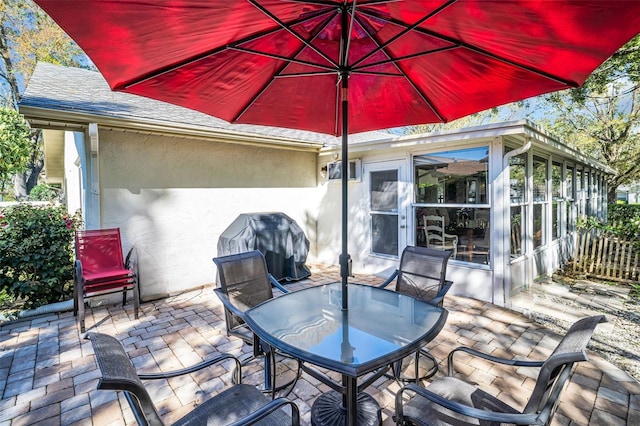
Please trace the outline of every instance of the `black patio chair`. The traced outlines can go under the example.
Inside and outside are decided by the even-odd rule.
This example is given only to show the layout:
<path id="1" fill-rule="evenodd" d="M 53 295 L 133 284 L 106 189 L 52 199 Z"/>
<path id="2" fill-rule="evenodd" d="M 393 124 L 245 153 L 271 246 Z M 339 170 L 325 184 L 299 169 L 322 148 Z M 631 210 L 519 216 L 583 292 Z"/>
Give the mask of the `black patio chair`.
<path id="1" fill-rule="evenodd" d="M 253 348 L 252 356 L 242 359 L 243 365 L 255 358 L 265 356 L 265 391 L 271 391 L 274 396 L 277 391 L 285 388 L 294 383 L 299 375 L 299 363 L 297 375 L 292 379 L 279 387 L 275 387 L 276 377 L 275 355 L 268 346 L 261 344 L 258 338 L 246 324 L 244 320 L 244 312 L 250 308 L 272 298 L 273 294 L 272 286 L 284 293 L 288 292 L 268 271 L 264 255 L 258 250 L 214 258 L 213 260 L 217 267 L 219 287 L 213 290 L 224 306 L 227 335 L 238 337 Z"/>
<path id="2" fill-rule="evenodd" d="M 395 291 L 404 294 L 409 295 L 437 306 L 442 307 L 444 297 L 453 283 L 445 279 L 448 260 L 453 252 L 423 247 L 407 246 L 402 253 L 399 268 L 383 283 L 379 287 L 385 288 L 395 280 Z M 438 371 L 438 361 L 425 349 L 423 348 L 416 352 L 414 357 L 409 357 L 397 362 L 393 366 L 394 378 L 402 381 L 417 381 L 431 377 Z M 408 370 L 413 361 L 414 371 L 413 376 L 407 376 L 402 372 Z M 421 376 L 419 370 L 427 372 Z"/>
<path id="3" fill-rule="evenodd" d="M 406 385 L 396 394 L 396 425 L 495 425 L 506 424 L 529 425 L 549 425 L 557 407 L 560 394 L 566 382 L 571 376 L 574 363 L 588 360 L 585 349 L 597 324 L 607 320 L 602 315 L 582 319 L 574 323 L 546 361 L 524 361 L 494 357 L 467 347 L 458 347 L 448 355 L 448 376 L 435 380 L 426 389 L 413 384 Z M 459 351 L 463 351 L 490 361 L 516 367 L 533 367 L 540 368 L 535 386 L 523 411 L 519 411 L 497 398 L 473 385 L 454 377 L 453 355 Z M 413 394 L 408 401 L 404 401 L 406 392 Z"/>
<path id="4" fill-rule="evenodd" d="M 177 421 L 174 425 L 249 425 L 254 424 L 265 426 L 299 425 L 299 410 L 293 402 L 285 398 L 271 400 L 254 387 L 241 383 L 241 366 L 239 360 L 230 354 L 222 354 L 191 367 L 175 371 L 152 374 L 138 374 L 122 345 L 117 339 L 109 335 L 98 333 L 88 333 L 86 337 L 91 341 L 98 366 L 102 375 L 98 383 L 98 389 L 122 391 L 130 406 L 136 421 L 140 425 L 163 425 L 162 420 L 142 380 L 166 379 L 192 373 L 225 360 L 235 360 L 234 380 L 236 384 L 197 406 L 189 413 Z M 291 415 L 284 407 L 290 406 Z"/>

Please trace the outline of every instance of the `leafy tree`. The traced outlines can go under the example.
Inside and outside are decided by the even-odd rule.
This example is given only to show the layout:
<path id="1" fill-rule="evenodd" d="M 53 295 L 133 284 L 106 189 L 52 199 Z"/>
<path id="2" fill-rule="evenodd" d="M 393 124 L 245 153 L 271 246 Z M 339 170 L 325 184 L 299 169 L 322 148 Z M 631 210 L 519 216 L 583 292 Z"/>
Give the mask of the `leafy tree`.
<path id="1" fill-rule="evenodd" d="M 0 4 L 0 83 L 1 105 L 16 109 L 21 93 L 38 60 L 66 66 L 91 67 L 90 63 L 79 47 L 37 6 L 30 0 L 3 0 Z M 37 179 L 44 165 L 41 137 L 39 130 L 31 133 L 30 155 L 27 170 L 15 175 L 14 184 L 17 199 L 26 199 L 29 192 L 37 183 Z"/>
<path id="2" fill-rule="evenodd" d="M 30 129 L 23 117 L 18 114 L 16 110 L 8 108 L 0 108 L 0 194 L 4 191 L 6 182 L 10 181 L 13 174 L 24 171 L 27 167 L 30 153 Z"/>
<path id="3" fill-rule="evenodd" d="M 616 174 L 608 178 L 608 202 L 615 202 L 616 188 L 622 184 L 627 184 L 640 179 L 640 36 L 637 36 L 619 50 L 590 76 L 582 87 L 552 94 L 544 97 L 545 119 L 540 123 L 561 138 L 616 170 Z"/>
<path id="4" fill-rule="evenodd" d="M 450 130 L 522 117 L 530 118 L 567 143 L 573 145 L 614 169 L 616 174 L 608 178 L 608 202 L 615 202 L 616 188 L 620 185 L 640 180 L 640 34 L 626 44 L 589 76 L 582 87 L 549 94 L 464 117 L 451 123 L 414 126 L 403 129 L 404 133 L 411 134 L 443 130 Z"/>
<path id="5" fill-rule="evenodd" d="M 447 123 L 439 123 L 408 126 L 398 130 L 403 134 L 417 134 L 434 132 L 439 131 L 456 130 L 476 126 L 512 120 L 516 119 L 522 115 L 522 111 L 527 109 L 528 105 L 528 101 L 521 101 L 494 108 L 493 108 L 463 117 Z"/>

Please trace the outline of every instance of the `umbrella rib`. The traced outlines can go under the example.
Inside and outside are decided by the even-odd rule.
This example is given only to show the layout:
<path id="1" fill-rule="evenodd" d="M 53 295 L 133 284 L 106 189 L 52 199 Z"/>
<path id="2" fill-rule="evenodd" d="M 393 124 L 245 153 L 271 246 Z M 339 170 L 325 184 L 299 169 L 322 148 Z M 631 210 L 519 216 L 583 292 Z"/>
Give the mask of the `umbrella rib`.
<path id="1" fill-rule="evenodd" d="M 385 65 L 390 63 L 394 64 L 401 61 L 418 57 L 455 49 L 462 48 L 459 46 L 448 46 L 450 47 L 445 47 L 416 53 L 392 58 L 387 55 L 389 59 L 362 65 L 359 67 L 354 67 L 354 70 L 361 70 L 363 69 L 381 65 Z"/>
<path id="2" fill-rule="evenodd" d="M 348 58 L 351 41 L 350 33 L 352 34 L 355 17 L 355 13 L 357 6 L 357 0 L 353 0 L 350 15 L 349 26 L 346 39 L 346 45 L 344 49 L 340 48 L 343 54 L 341 59 L 342 65 L 347 66 L 348 64 Z M 343 13 L 348 13 L 347 10 L 346 0 L 345 1 L 345 8 Z"/>
<path id="3" fill-rule="evenodd" d="M 333 0 L 286 0 L 292 3 L 297 3 L 315 5 L 327 6 L 332 7 L 336 7 L 337 3 Z M 365 6 L 377 4 L 390 3 L 395 3 L 401 0 L 372 0 L 366 1 L 366 0 L 360 3 L 360 7 Z"/>
<path id="4" fill-rule="evenodd" d="M 385 49 L 389 45 L 399 38 L 412 31 L 417 29 L 423 22 L 439 13 L 457 1 L 458 0 L 449 0 L 449 1 L 429 13 L 411 25 L 403 25 L 405 29 L 391 38 L 383 44 L 379 45 L 377 49 L 374 49 L 366 55 L 361 58 L 352 65 L 355 66 L 364 61 L 376 53 Z M 396 24 L 395 20 L 389 19 L 372 12 L 367 13 L 366 10 L 361 9 L 360 12 L 365 15 L 371 16 L 381 20 Z"/>
<path id="5" fill-rule="evenodd" d="M 308 63 L 294 59 L 303 50 L 307 43 L 304 43 L 296 53 L 289 58 L 284 58 L 285 62 L 274 74 L 270 81 L 266 82 L 262 89 L 256 93 L 256 95 L 252 97 L 234 118 L 233 121 L 237 121 L 255 102 L 268 88 L 276 79 L 287 77 L 295 77 L 295 74 L 287 75 L 281 75 L 282 71 L 292 62 L 302 63 L 313 66 L 324 68 L 329 72 L 305 73 L 300 73 L 296 76 L 312 75 L 335 74 L 336 70 L 330 67 L 323 67 L 318 64 Z M 316 33 L 311 36 L 310 43 L 314 40 L 326 26 L 331 21 L 331 17 L 325 21 L 325 22 Z M 264 52 L 255 52 L 258 54 L 264 54 Z M 322 16 L 323 13 L 317 16 Z"/>
<path id="6" fill-rule="evenodd" d="M 314 72 L 300 73 L 282 74 L 274 75 L 273 79 L 281 79 L 295 77 L 310 77 L 317 76 L 330 75 L 334 75 L 336 74 L 335 70 L 330 70 L 332 71 L 320 72 Z"/>
<path id="7" fill-rule="evenodd" d="M 409 26 L 401 21 L 379 15 L 371 11 L 360 10 L 360 13 L 406 28 L 406 30 L 399 33 L 403 35 L 411 31 L 415 31 L 453 44 L 459 47 L 467 49 L 479 54 L 520 69 L 534 73 L 548 79 L 550 79 L 570 87 L 576 87 L 580 86 L 577 82 L 569 80 L 563 78 L 530 66 L 499 56 L 479 47 L 473 45 L 424 28 L 417 28 L 415 24 Z M 425 19 L 421 19 L 418 23 L 422 23 Z M 360 62 L 367 57 L 361 59 L 357 62 Z M 395 36 L 394 40 L 399 38 Z M 389 44 L 390 40 L 385 44 Z"/>
<path id="8" fill-rule="evenodd" d="M 280 31 L 280 26 L 275 28 L 260 32 L 247 37 L 234 43 L 218 47 L 201 53 L 173 64 L 142 75 L 120 84 L 113 88 L 114 91 L 125 90 L 131 87 L 149 80 L 163 75 L 185 66 L 221 52 L 230 48 L 234 48 L 238 46 L 258 39 Z M 291 23 L 290 25 L 296 25 L 321 16 L 331 11 L 319 11 L 310 14 L 303 19 Z"/>
<path id="9" fill-rule="evenodd" d="M 308 61 L 301 60 L 294 57 L 290 57 L 279 55 L 274 54 L 252 49 L 245 48 L 237 46 L 230 46 L 229 49 L 247 53 L 253 54 L 287 62 L 290 63 L 297 63 L 303 65 L 320 68 L 326 70 L 331 70 L 334 74 L 336 69 L 328 65 L 324 65 Z"/>
<path id="10" fill-rule="evenodd" d="M 400 73 L 413 88 L 416 92 L 423 100 L 426 104 L 438 118 L 441 121 L 446 121 L 442 115 L 433 103 L 429 98 L 413 81 L 406 73 L 402 68 L 399 63 L 393 61 L 389 61 Z M 359 22 L 364 31 L 369 35 L 370 39 L 374 42 L 379 46 L 381 45 L 376 38 L 371 34 L 361 22 Z M 385 47 L 381 47 L 378 51 L 383 52 L 390 60 L 391 58 L 390 54 L 387 51 Z"/>
<path id="11" fill-rule="evenodd" d="M 385 72 L 367 71 L 356 70 L 351 74 L 364 75 L 380 76 L 395 77 L 405 77 L 406 79 L 406 75 L 400 72 L 398 73 Z"/>
<path id="12" fill-rule="evenodd" d="M 338 67 L 338 64 L 306 40 L 276 16 L 268 10 L 254 0 L 249 0 L 250 3 L 264 14 L 271 19 L 296 38 L 306 46 L 322 57 L 327 61 L 337 67 Z M 331 11 L 327 11 L 328 14 Z"/>

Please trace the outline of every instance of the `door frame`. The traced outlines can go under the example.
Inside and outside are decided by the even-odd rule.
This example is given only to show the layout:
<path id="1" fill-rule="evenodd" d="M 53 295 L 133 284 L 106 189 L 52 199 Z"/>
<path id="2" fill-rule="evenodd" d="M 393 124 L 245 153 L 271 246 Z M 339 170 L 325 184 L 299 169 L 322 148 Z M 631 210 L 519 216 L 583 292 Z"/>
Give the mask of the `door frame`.
<path id="1" fill-rule="evenodd" d="M 366 209 L 365 215 L 366 220 L 368 251 L 368 256 L 380 259 L 385 259 L 398 260 L 402 252 L 407 245 L 410 238 L 409 231 L 412 226 L 412 220 L 408 212 L 411 205 L 411 196 L 410 192 L 411 184 L 407 179 L 406 172 L 406 160 L 387 160 L 389 161 L 369 162 L 363 164 L 363 183 L 365 183 L 365 188 L 364 195 L 366 199 L 364 204 Z M 381 254 L 373 252 L 372 229 L 372 224 L 371 217 L 372 213 L 371 206 L 371 172 L 385 171 L 386 170 L 397 170 L 398 177 L 397 184 L 398 195 L 397 193 L 398 239 L 397 243 L 398 251 L 396 256 Z"/>

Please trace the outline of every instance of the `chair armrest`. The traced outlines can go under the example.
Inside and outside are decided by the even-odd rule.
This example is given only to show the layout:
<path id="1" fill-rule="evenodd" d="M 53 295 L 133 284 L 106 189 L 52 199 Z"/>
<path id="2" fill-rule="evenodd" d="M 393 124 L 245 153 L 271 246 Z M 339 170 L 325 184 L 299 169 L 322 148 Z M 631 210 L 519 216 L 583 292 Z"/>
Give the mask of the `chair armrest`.
<path id="1" fill-rule="evenodd" d="M 396 279 L 399 273 L 398 269 L 396 269 L 392 274 L 386 281 L 376 287 L 380 288 L 384 288 L 388 286 L 392 281 Z"/>
<path id="2" fill-rule="evenodd" d="M 229 425 L 230 426 L 236 426 L 251 425 L 256 423 L 275 411 L 287 405 L 291 406 L 291 412 L 292 426 L 300 426 L 299 411 L 297 405 L 287 398 L 282 397 L 273 400 L 248 416 Z"/>
<path id="3" fill-rule="evenodd" d="M 459 242 L 459 237 L 456 235 L 452 234 L 448 234 L 444 233 L 443 236 L 443 238 L 446 238 L 451 239 L 457 246 L 458 240 Z"/>
<path id="4" fill-rule="evenodd" d="M 138 377 L 143 380 L 165 379 L 180 376 L 198 371 L 202 369 L 218 363 L 228 359 L 233 359 L 236 365 L 234 371 L 235 383 L 240 383 L 241 377 L 241 364 L 238 358 L 230 354 L 224 353 L 208 360 L 203 361 L 195 365 L 182 369 L 156 373 L 138 373 Z"/>
<path id="5" fill-rule="evenodd" d="M 522 367 L 540 367 L 545 363 L 542 361 L 530 361 L 509 359 L 492 356 L 468 347 L 461 346 L 451 351 L 448 356 L 448 375 L 453 376 L 455 372 L 453 362 L 453 355 L 459 351 L 466 352 L 472 355 L 485 359 L 489 361 L 506 365 Z"/>
<path id="6" fill-rule="evenodd" d="M 244 318 L 244 311 L 242 311 L 232 304 L 227 294 L 220 289 L 217 288 L 213 290 L 223 304 L 225 308 L 235 315 L 241 318 Z"/>
<path id="7" fill-rule="evenodd" d="M 396 395 L 396 408 L 397 424 L 403 424 L 403 416 L 402 399 L 404 391 L 411 391 L 435 403 L 452 411 L 471 417 L 478 419 L 486 420 L 498 423 L 517 424 L 535 424 L 539 415 L 535 413 L 524 414 L 504 413 L 483 410 L 472 407 L 450 400 L 414 384 L 408 384 L 399 390 Z"/>
<path id="8" fill-rule="evenodd" d="M 289 291 L 281 284 L 270 274 L 268 274 L 268 277 L 272 285 L 273 286 L 277 288 L 282 292 L 284 293 L 288 293 Z"/>
<path id="9" fill-rule="evenodd" d="M 74 270 L 76 281 L 78 283 L 82 282 L 82 272 L 83 270 L 82 263 L 79 259 L 74 261 Z"/>
<path id="10" fill-rule="evenodd" d="M 132 262 L 136 263 L 135 262 L 135 256 L 133 256 L 134 258 L 132 261 L 132 255 L 136 254 L 134 252 L 135 246 L 132 246 L 128 252 L 125 258 L 124 265 L 123 265 L 125 269 L 129 269 L 132 270 Z"/>
<path id="11" fill-rule="evenodd" d="M 443 301 L 444 297 L 452 286 L 453 282 L 449 280 L 445 281 L 444 285 L 437 294 L 430 302 L 432 304 L 437 306 L 441 306 Z"/>

